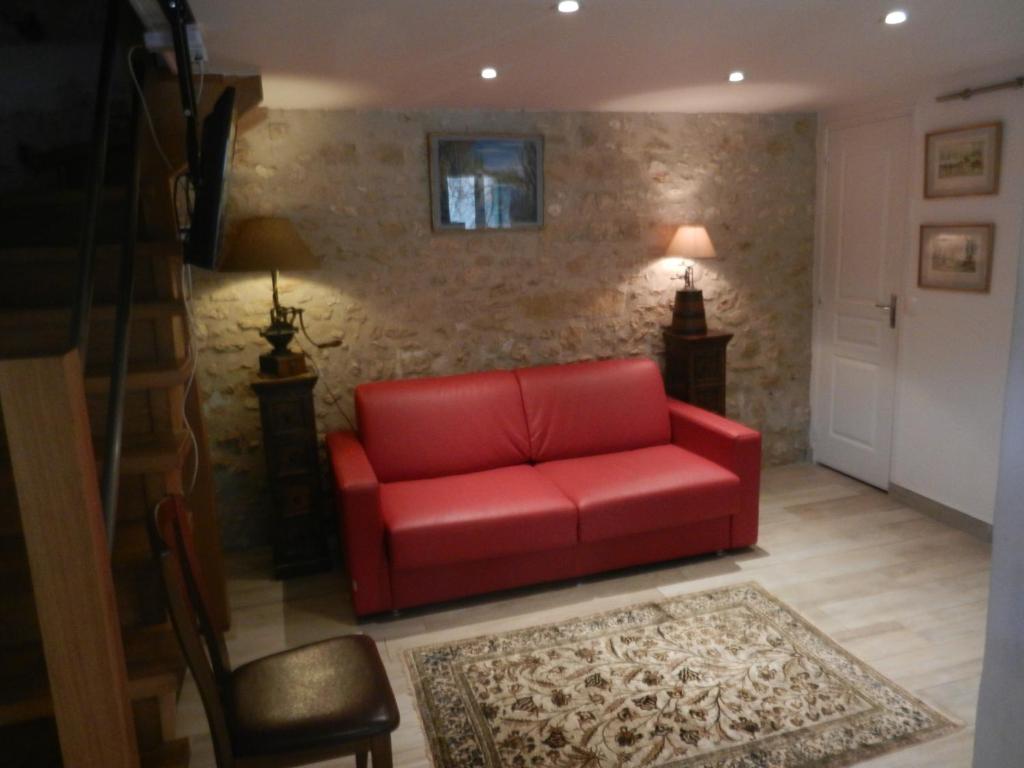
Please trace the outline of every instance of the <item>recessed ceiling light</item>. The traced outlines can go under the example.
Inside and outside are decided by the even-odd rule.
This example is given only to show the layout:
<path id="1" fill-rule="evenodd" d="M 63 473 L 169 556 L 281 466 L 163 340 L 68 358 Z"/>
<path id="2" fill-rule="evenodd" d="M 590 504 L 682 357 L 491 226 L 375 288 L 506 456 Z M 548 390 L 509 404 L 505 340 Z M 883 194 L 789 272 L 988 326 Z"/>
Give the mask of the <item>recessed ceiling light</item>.
<path id="1" fill-rule="evenodd" d="M 735 83 L 742 82 L 745 78 L 744 72 L 740 71 L 734 71 L 729 74 L 728 78 L 729 82 Z"/>
<path id="2" fill-rule="evenodd" d="M 908 16 L 906 12 L 902 10 L 894 10 L 885 15 L 884 22 L 888 25 L 898 25 L 903 23 L 907 20 Z"/>
<path id="3" fill-rule="evenodd" d="M 497 70 L 492 67 L 486 67 L 482 69 L 480 74 L 483 79 L 491 80 L 497 78 Z"/>
<path id="4" fill-rule="evenodd" d="M 577 12 L 581 6 L 578 0 L 560 0 L 557 5 L 557 9 L 560 13 L 569 14 Z"/>

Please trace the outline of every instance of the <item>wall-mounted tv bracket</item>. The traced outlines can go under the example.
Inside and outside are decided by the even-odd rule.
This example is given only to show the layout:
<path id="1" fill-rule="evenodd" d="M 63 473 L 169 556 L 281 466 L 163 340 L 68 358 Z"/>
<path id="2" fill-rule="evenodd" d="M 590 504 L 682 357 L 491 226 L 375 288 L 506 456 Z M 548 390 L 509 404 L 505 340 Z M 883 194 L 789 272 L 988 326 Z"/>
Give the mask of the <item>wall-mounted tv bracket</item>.
<path id="1" fill-rule="evenodd" d="M 186 120 L 186 147 L 189 176 L 195 181 L 199 176 L 199 139 L 197 127 L 197 106 L 192 74 L 192 69 L 187 30 L 188 26 L 195 23 L 195 18 L 186 0 L 159 0 L 161 7 L 170 26 L 183 112 Z"/>

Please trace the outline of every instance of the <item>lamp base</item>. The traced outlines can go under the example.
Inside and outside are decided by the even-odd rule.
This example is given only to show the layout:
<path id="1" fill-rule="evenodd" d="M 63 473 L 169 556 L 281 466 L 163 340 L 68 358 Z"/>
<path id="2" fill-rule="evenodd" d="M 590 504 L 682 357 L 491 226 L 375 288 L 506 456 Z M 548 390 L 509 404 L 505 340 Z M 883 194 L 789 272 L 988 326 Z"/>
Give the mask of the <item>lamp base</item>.
<path id="1" fill-rule="evenodd" d="M 707 334 L 707 328 L 702 290 L 689 288 L 676 291 L 671 330 L 675 333 L 686 336 L 698 336 Z"/>
<path id="2" fill-rule="evenodd" d="M 274 351 L 259 355 L 259 366 L 261 374 L 268 376 L 283 377 L 297 376 L 307 372 L 304 354 L 289 351 L 281 352 Z"/>
<path id="3" fill-rule="evenodd" d="M 274 308 L 271 312 L 271 324 L 259 334 L 272 345 L 273 351 L 260 355 L 260 371 L 263 375 L 277 377 L 288 377 L 302 374 L 307 371 L 304 354 L 290 351 L 289 345 L 297 330 L 293 322 L 296 316 L 301 317 L 301 310 L 280 306 L 277 299 L 275 279 L 275 299 Z"/>

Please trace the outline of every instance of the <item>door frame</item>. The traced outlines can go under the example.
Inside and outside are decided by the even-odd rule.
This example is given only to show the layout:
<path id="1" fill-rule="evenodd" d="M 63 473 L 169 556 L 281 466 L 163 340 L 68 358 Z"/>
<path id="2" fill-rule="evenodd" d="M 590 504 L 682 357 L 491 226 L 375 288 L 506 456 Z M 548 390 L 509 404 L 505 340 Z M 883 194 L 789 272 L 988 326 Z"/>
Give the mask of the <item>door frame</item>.
<path id="1" fill-rule="evenodd" d="M 914 106 L 912 102 L 897 101 L 873 110 L 845 111 L 832 116 L 827 113 L 820 113 L 817 127 L 815 213 L 812 276 L 811 370 L 809 396 L 810 423 L 809 438 L 809 460 L 816 464 L 815 446 L 826 424 L 826 416 L 816 408 L 816 392 L 822 375 L 821 368 L 824 363 L 820 350 L 825 329 L 821 317 L 823 267 L 825 256 L 825 211 L 828 188 L 828 165 L 831 132 L 902 118 L 908 119 L 910 123 L 909 152 L 914 144 Z M 907 284 L 907 261 L 912 245 L 910 226 L 911 178 L 907 179 L 907 211 L 903 225 L 904 235 L 897 273 L 899 277 L 896 287 L 900 300 L 895 339 L 894 380 L 898 386 L 900 374 L 899 368 L 902 315 L 906 308 Z M 893 419 L 889 429 L 893 431 L 898 417 L 899 401 L 897 385 L 894 389 Z M 891 485 L 891 454 L 888 485 Z M 912 158 L 908 177 L 914 166 Z"/>

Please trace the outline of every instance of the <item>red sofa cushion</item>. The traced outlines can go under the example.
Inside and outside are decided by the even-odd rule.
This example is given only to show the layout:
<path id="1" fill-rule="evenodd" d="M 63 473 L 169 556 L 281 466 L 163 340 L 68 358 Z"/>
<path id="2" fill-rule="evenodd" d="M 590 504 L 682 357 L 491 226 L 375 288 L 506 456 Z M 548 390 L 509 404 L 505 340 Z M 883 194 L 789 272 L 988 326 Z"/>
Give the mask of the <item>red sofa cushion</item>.
<path id="1" fill-rule="evenodd" d="M 513 373 L 507 370 L 446 377 L 370 383 L 356 387 L 355 400 L 361 438 L 374 470 L 382 483 L 473 472 L 523 463 L 528 460 L 529 441 L 518 383 Z"/>
<path id="2" fill-rule="evenodd" d="M 499 557 L 573 546 L 577 540 L 577 511 L 572 502 L 549 480 L 531 466 L 521 465 L 462 475 L 385 484 L 380 487 L 381 507 L 393 569 L 405 570 Z"/>
<path id="3" fill-rule="evenodd" d="M 638 358 L 529 368 L 517 370 L 529 431 L 532 459 L 538 462 L 621 451 L 668 443 L 671 435 L 666 397 L 660 373 L 656 365 L 648 359 Z"/>
<path id="4" fill-rule="evenodd" d="M 579 508 L 579 538 L 581 542 L 594 542 L 629 535 L 684 526 L 694 522 L 732 515 L 738 511 L 739 478 L 719 465 L 675 445 L 664 445 L 623 452 L 557 461 L 538 465 L 536 470 L 551 479 Z"/>

